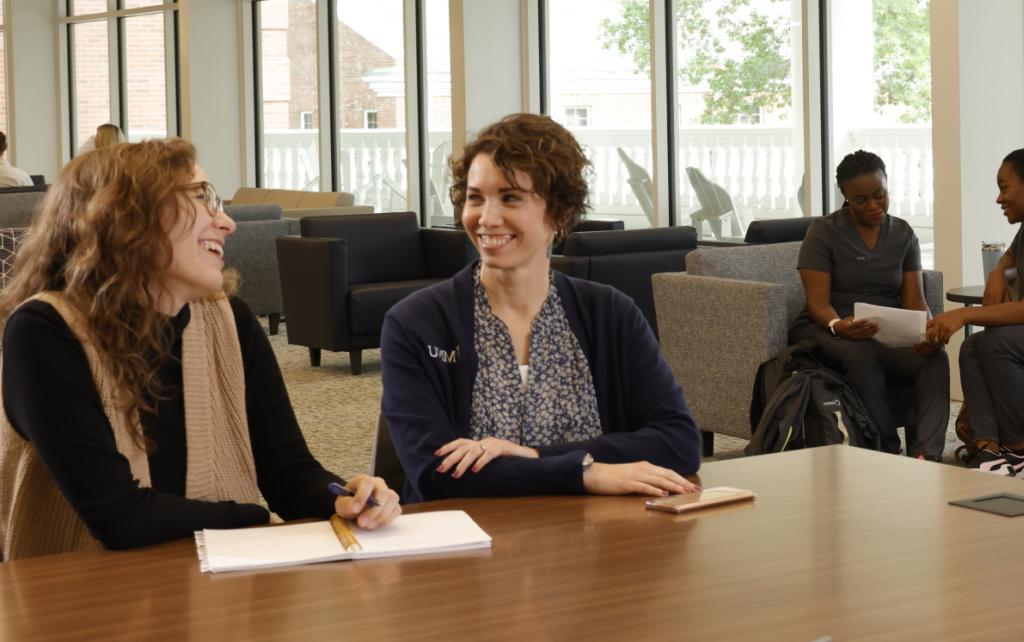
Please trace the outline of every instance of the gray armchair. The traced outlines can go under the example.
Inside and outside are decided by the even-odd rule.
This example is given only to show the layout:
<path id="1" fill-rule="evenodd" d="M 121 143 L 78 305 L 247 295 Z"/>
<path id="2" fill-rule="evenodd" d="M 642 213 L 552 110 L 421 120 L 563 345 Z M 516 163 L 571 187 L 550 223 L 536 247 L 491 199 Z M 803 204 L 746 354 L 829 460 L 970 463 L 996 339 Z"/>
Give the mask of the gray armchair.
<path id="1" fill-rule="evenodd" d="M 653 275 L 654 300 L 658 318 L 672 320 L 659 325 L 659 336 L 663 353 L 685 393 L 688 404 L 705 439 L 705 455 L 711 455 L 714 432 L 750 440 L 750 406 L 757 367 L 787 346 L 789 327 L 804 306 L 804 293 L 796 266 L 800 242 L 725 248 L 698 249 L 688 255 L 686 272 Z M 942 272 L 927 270 L 923 274 L 926 301 L 933 314 L 941 313 L 943 308 Z"/>
<path id="2" fill-rule="evenodd" d="M 268 317 L 269 333 L 277 335 L 283 306 L 275 242 L 278 236 L 297 235 L 298 220 L 283 218 L 281 206 L 274 204 L 250 204 L 246 205 L 227 205 L 224 210 L 236 221 L 236 229 L 226 242 L 225 266 L 236 270 L 241 277 L 237 295 L 246 302 L 256 315 Z"/>

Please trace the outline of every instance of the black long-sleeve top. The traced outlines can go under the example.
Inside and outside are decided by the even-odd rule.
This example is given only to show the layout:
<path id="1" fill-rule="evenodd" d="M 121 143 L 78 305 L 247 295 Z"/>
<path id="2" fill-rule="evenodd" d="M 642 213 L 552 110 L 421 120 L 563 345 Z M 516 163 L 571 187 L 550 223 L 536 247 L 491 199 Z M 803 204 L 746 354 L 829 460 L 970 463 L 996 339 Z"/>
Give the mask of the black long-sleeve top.
<path id="1" fill-rule="evenodd" d="M 132 548 L 190 536 L 196 530 L 207 528 L 236 528 L 269 522 L 269 514 L 263 506 L 228 501 L 216 502 L 185 499 L 186 441 L 181 359 L 181 338 L 191 316 L 187 306 L 171 321 L 174 338 L 171 356 L 158 371 L 164 394 L 153 402 L 156 412 L 140 414 L 143 430 L 156 445 L 148 454 L 152 488 L 142 488 L 132 476 L 128 460 L 119 453 L 83 349 L 59 313 L 46 303 L 34 300 L 18 309 L 9 319 L 3 339 L 2 387 L 4 410 L 15 431 L 31 442 L 57 485 L 96 538 L 107 548 Z M 230 299 L 236 322 L 244 370 L 246 411 L 259 488 L 271 509 L 285 519 L 311 517 L 324 518 L 332 514 L 334 497 L 326 488 L 327 482 L 341 479 L 325 470 L 311 455 L 296 421 L 275 356 L 261 326 L 247 305 L 239 299 Z"/>

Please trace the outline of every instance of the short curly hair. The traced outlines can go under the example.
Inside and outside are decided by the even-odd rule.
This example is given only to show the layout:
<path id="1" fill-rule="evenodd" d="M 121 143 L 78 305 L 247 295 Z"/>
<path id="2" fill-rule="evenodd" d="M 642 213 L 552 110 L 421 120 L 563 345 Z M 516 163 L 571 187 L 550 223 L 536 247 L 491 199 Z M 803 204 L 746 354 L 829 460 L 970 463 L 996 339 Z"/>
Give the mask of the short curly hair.
<path id="1" fill-rule="evenodd" d="M 559 236 L 564 236 L 572 226 L 590 207 L 587 179 L 592 171 L 592 166 L 575 137 L 565 128 L 547 116 L 525 113 L 515 113 L 507 116 L 483 129 L 463 150 L 460 156 L 450 160 L 453 183 L 449 193 L 457 218 L 460 218 L 467 198 L 467 179 L 470 166 L 478 154 L 489 154 L 510 185 L 522 189 L 515 181 L 515 173 L 519 170 L 531 178 L 532 190 L 546 201 L 546 215 Z"/>

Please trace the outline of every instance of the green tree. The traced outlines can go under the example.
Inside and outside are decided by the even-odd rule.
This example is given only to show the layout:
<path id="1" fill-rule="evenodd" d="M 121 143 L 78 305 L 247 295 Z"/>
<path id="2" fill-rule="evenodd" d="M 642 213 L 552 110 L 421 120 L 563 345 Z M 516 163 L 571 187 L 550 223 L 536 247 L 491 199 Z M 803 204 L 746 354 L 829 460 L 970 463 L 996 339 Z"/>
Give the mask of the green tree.
<path id="1" fill-rule="evenodd" d="M 790 35 L 788 21 L 783 17 L 767 15 L 751 7 L 751 0 L 721 0 L 713 13 L 714 23 L 706 12 L 709 0 L 676 0 L 676 27 L 683 58 L 678 61 L 680 75 L 692 85 L 704 84 L 708 88 L 701 123 L 734 124 L 741 115 L 755 113 L 761 108 L 782 110 L 791 104 Z M 900 120 L 909 123 L 930 121 L 930 37 L 928 0 L 873 0 L 874 24 L 875 108 L 901 107 Z M 650 74 L 649 0 L 620 0 L 620 18 L 602 20 L 604 48 L 616 48 L 632 58 L 638 72 Z M 767 0 L 772 3 L 790 0 Z"/>
<path id="2" fill-rule="evenodd" d="M 880 110 L 885 106 L 896 106 L 904 108 L 899 117 L 903 123 L 931 122 L 931 94 L 929 0 L 874 0 L 873 10 L 875 26 L 874 35 L 874 65 L 876 84 L 875 103 L 876 109 Z"/>
<path id="3" fill-rule="evenodd" d="M 706 0 L 676 0 L 676 29 L 679 42 L 684 43 L 682 60 L 678 62 L 680 75 L 693 85 L 705 84 L 708 90 L 701 122 L 708 124 L 729 124 L 737 122 L 741 116 L 758 113 L 761 109 L 780 110 L 789 107 L 791 100 L 788 20 L 780 16 L 767 15 L 752 7 L 750 0 L 723 0 L 713 14 L 714 24 L 705 11 Z M 602 20 L 604 48 L 615 48 L 632 58 L 638 72 L 650 74 L 649 0 L 620 0 L 620 18 Z M 775 3 L 788 0 L 768 0 Z"/>

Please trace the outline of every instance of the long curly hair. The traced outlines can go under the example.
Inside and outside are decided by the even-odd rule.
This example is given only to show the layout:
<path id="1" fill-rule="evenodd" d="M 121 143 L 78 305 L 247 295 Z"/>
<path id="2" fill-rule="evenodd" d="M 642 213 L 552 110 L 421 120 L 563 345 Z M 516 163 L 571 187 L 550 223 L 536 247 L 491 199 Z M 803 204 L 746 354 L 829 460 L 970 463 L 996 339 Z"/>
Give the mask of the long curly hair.
<path id="1" fill-rule="evenodd" d="M 560 237 L 564 236 L 572 225 L 589 209 L 589 191 L 587 179 L 593 168 L 575 137 L 561 125 L 547 116 L 525 113 L 509 115 L 483 129 L 463 150 L 462 154 L 450 161 L 453 184 L 449 193 L 458 219 L 461 215 L 467 198 L 467 176 L 473 160 L 479 153 L 489 154 L 510 185 L 521 189 L 514 178 L 517 170 L 530 177 L 533 191 L 546 201 L 546 215 Z"/>
<path id="2" fill-rule="evenodd" d="M 174 256 L 168 231 L 176 216 L 196 217 L 196 207 L 184 196 L 195 169 L 195 150 L 191 144 L 178 138 L 104 147 L 78 157 L 65 166 L 51 186 L 17 255 L 12 282 L 0 294 L 0 333 L 17 307 L 28 298 L 43 291 L 59 291 L 81 317 L 92 341 L 115 384 L 115 402 L 129 420 L 136 411 L 154 411 L 147 399 L 164 398 L 156 375 L 161 364 L 170 354 L 172 335 L 169 318 L 157 307 L 161 277 Z M 141 434 L 136 434 L 137 443 L 148 446 Z"/>

